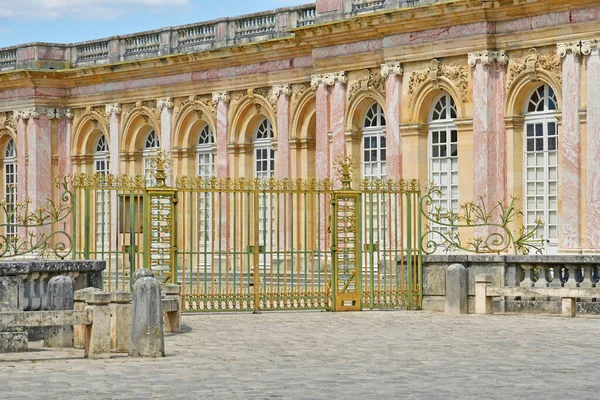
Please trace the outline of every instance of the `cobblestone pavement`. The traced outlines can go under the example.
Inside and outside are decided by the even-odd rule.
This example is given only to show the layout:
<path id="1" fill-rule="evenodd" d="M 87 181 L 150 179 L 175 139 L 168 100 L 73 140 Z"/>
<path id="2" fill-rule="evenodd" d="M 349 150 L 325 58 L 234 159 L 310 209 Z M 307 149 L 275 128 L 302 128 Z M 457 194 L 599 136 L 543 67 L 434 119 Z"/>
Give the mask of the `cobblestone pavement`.
<path id="1" fill-rule="evenodd" d="M 30 352 L 20 354 L 0 354 L 0 398 L 68 399 L 229 398 L 253 399 L 292 398 L 318 399 L 323 398 L 366 399 L 389 398 L 432 399 L 598 399 L 596 343 L 600 329 L 600 318 L 582 318 L 571 319 L 543 316 L 453 316 L 423 312 L 388 312 L 353 313 L 298 312 L 251 314 L 212 314 L 184 316 L 185 333 L 166 336 L 167 358 L 148 360 L 118 356 L 109 360 L 85 360 L 81 350 L 44 350 L 39 343 L 30 343 Z"/>

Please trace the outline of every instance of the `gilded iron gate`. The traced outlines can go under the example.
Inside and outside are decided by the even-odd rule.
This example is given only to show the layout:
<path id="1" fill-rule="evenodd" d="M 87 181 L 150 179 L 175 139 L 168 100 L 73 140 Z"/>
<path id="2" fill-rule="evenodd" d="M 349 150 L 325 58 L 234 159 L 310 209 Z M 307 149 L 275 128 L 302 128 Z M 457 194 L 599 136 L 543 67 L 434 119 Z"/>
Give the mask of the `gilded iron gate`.
<path id="1" fill-rule="evenodd" d="M 350 162 L 341 167 L 343 186 L 335 190 L 330 180 L 281 180 L 196 178 L 180 177 L 173 188 L 164 184 L 164 165 L 160 164 L 156 174 L 157 186 L 147 187 L 143 176 L 77 175 L 74 181 L 75 210 L 73 219 L 75 258 L 106 259 L 105 286 L 106 290 L 129 289 L 134 270 L 144 267 L 151 268 L 166 280 L 181 283 L 184 311 L 246 311 L 308 309 L 352 310 L 386 308 L 415 308 L 421 305 L 421 254 L 419 246 L 421 223 L 418 207 L 419 191 L 418 181 L 364 180 L 354 192 L 350 184 Z"/>

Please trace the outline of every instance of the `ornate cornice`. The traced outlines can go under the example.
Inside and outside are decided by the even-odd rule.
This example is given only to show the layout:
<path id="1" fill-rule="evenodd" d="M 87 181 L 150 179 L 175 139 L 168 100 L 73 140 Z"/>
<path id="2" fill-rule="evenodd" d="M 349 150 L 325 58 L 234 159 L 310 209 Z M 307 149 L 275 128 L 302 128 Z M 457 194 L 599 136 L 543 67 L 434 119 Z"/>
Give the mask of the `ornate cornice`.
<path id="1" fill-rule="evenodd" d="M 340 71 L 342 72 L 329 73 L 318 75 L 311 75 L 311 86 L 316 88 L 321 85 L 330 86 L 334 85 L 337 81 L 345 85 L 348 81 L 348 77 L 345 71 Z"/>
<path id="2" fill-rule="evenodd" d="M 380 72 L 382 77 L 386 78 L 389 76 L 398 75 L 402 75 L 403 73 L 403 68 L 400 62 L 393 62 L 391 63 L 381 64 L 381 70 Z"/>
<path id="3" fill-rule="evenodd" d="M 173 98 L 167 97 L 158 99 L 157 98 L 156 105 L 159 110 L 161 110 L 164 108 L 171 109 L 174 107 L 174 103 Z"/>
<path id="4" fill-rule="evenodd" d="M 106 114 L 108 115 L 117 114 L 117 115 L 122 113 L 122 108 L 120 104 L 118 103 L 112 103 L 114 104 L 109 104 L 105 105 Z"/>
<path id="5" fill-rule="evenodd" d="M 228 103 L 232 100 L 228 92 L 224 91 L 220 91 L 218 92 L 214 92 L 212 95 L 212 99 L 213 103 L 219 103 L 220 101 L 224 103 Z"/>
<path id="6" fill-rule="evenodd" d="M 32 118 L 38 118 L 42 115 L 46 115 L 50 119 L 54 119 L 65 118 L 72 119 L 74 115 L 70 108 L 31 108 L 27 109 L 18 110 L 13 112 L 13 118 L 16 120 L 22 119 L 26 120 Z"/>
<path id="7" fill-rule="evenodd" d="M 570 52 L 574 54 L 575 55 L 581 55 L 581 42 L 571 42 L 569 43 L 558 43 L 557 46 L 557 53 L 559 57 L 563 58 Z"/>
<path id="8" fill-rule="evenodd" d="M 600 49 L 600 39 L 594 39 L 590 40 L 586 40 L 581 42 L 581 53 L 586 56 L 591 54 L 593 50 L 599 51 Z"/>
<path id="9" fill-rule="evenodd" d="M 479 63 L 484 66 L 488 66 L 495 62 L 501 65 L 508 65 L 508 56 L 505 51 L 489 51 L 487 50 L 482 52 L 470 53 L 468 55 L 468 65 L 473 68 Z"/>

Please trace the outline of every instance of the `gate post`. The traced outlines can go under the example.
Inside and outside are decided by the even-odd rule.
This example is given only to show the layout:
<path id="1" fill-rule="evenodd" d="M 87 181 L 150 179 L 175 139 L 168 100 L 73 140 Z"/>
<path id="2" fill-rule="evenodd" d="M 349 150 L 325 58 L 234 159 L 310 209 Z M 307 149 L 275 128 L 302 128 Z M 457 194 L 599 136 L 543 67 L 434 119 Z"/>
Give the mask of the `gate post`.
<path id="1" fill-rule="evenodd" d="M 144 210 L 144 268 L 152 270 L 159 279 L 163 280 L 163 283 L 177 283 L 176 259 L 177 221 L 176 211 L 177 195 L 176 188 L 166 187 L 166 171 L 171 165 L 171 161 L 165 151 L 159 149 L 152 159 L 155 169 L 156 186 L 146 188 L 144 194 L 144 203 L 148 205 Z"/>
<path id="2" fill-rule="evenodd" d="M 332 283 L 333 311 L 362 311 L 362 292 L 360 240 L 359 229 L 360 225 L 361 201 L 360 192 L 351 189 L 351 178 L 353 161 L 351 157 L 342 157 L 337 167 L 341 176 L 342 188 L 334 192 L 332 198 L 331 228 L 332 242 L 331 248 L 332 256 Z"/>

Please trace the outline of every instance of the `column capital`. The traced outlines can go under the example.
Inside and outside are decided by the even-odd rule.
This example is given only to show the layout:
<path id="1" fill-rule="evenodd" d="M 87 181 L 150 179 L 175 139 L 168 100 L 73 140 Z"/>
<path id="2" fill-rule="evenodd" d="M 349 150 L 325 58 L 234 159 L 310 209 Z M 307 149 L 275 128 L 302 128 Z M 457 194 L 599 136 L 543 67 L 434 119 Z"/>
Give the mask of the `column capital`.
<path id="1" fill-rule="evenodd" d="M 559 57 L 563 58 L 570 52 L 574 54 L 575 55 L 581 55 L 582 51 L 581 50 L 581 42 L 569 42 L 567 43 L 558 43 L 557 46 L 557 53 Z"/>
<path id="2" fill-rule="evenodd" d="M 592 54 L 593 51 L 597 51 L 596 52 L 600 51 L 600 39 L 592 39 L 590 40 L 585 40 L 581 42 L 581 53 L 586 56 Z"/>
<path id="3" fill-rule="evenodd" d="M 348 81 L 348 77 L 345 71 L 339 71 L 341 72 L 328 73 L 317 75 L 311 75 L 311 86 L 316 88 L 321 85 L 330 86 L 334 85 L 337 81 L 345 85 Z"/>
<path id="4" fill-rule="evenodd" d="M 161 98 L 157 99 L 157 108 L 160 110 L 164 109 L 162 108 L 172 109 L 174 106 L 173 98 L 167 97 L 163 98 Z"/>
<path id="5" fill-rule="evenodd" d="M 106 104 L 105 107 L 106 114 L 110 116 L 113 114 L 117 114 L 118 115 L 122 113 L 122 108 L 120 104 L 118 103 L 114 103 L 110 104 Z"/>
<path id="6" fill-rule="evenodd" d="M 214 103 L 220 103 L 218 102 L 229 103 L 231 99 L 231 98 L 228 92 L 226 91 L 221 91 L 217 92 L 213 92 L 212 97 L 213 104 Z"/>
<path id="7" fill-rule="evenodd" d="M 484 66 L 488 66 L 495 62 L 501 65 L 508 65 L 508 56 L 505 51 L 492 51 L 486 50 L 482 52 L 468 53 L 468 65 L 473 68 L 479 63 Z"/>
<path id="8" fill-rule="evenodd" d="M 393 62 L 389 63 L 381 64 L 381 70 L 380 72 L 383 77 L 386 78 L 389 76 L 398 75 L 402 75 L 403 73 L 403 68 L 400 62 Z"/>
<path id="9" fill-rule="evenodd" d="M 276 98 L 280 98 L 278 97 L 282 95 L 290 96 L 292 93 L 291 85 L 287 84 L 283 84 L 285 85 L 274 85 L 272 88 L 272 96 Z"/>
<path id="10" fill-rule="evenodd" d="M 34 109 L 20 109 L 22 110 L 17 110 L 13 111 L 13 118 L 18 121 L 19 119 L 28 120 L 31 116 L 31 115 L 34 111 Z"/>
<path id="11" fill-rule="evenodd" d="M 69 108 L 49 108 L 47 109 L 38 109 L 37 112 L 41 114 L 42 113 L 46 114 L 47 115 L 49 119 L 59 119 L 63 118 L 72 119 L 74 115 L 73 114 L 72 110 Z"/>

